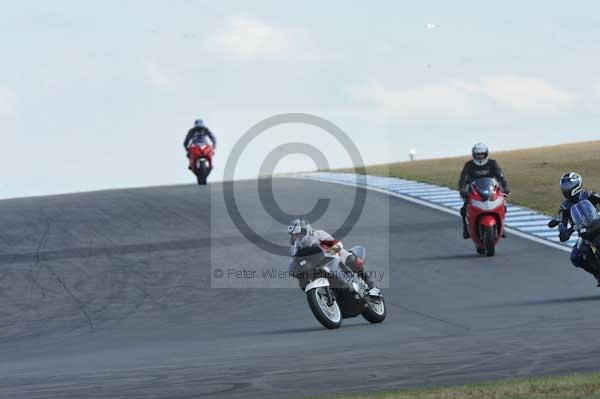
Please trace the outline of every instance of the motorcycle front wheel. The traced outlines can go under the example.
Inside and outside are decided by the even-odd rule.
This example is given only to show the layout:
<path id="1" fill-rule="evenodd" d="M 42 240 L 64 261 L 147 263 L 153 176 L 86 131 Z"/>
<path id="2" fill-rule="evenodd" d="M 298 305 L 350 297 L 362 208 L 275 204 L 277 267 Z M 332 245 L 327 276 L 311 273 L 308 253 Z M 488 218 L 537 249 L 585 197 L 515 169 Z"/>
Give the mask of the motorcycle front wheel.
<path id="1" fill-rule="evenodd" d="M 318 287 L 307 292 L 306 294 L 308 303 L 311 310 L 316 319 L 325 327 L 329 329 L 336 329 L 340 327 L 342 323 L 342 314 L 339 306 L 335 298 L 330 299 L 328 295 L 328 287 Z"/>
<path id="2" fill-rule="evenodd" d="M 382 296 L 379 300 L 370 302 L 368 303 L 366 308 L 362 314 L 365 319 L 371 323 L 375 324 L 380 323 L 384 321 L 386 317 L 386 308 L 384 300 Z"/>
<path id="3" fill-rule="evenodd" d="M 496 240 L 495 233 L 496 235 L 495 227 L 493 226 L 488 226 L 490 227 L 485 227 L 484 234 L 484 241 L 486 252 L 487 257 L 491 257 L 495 255 L 495 248 Z"/>

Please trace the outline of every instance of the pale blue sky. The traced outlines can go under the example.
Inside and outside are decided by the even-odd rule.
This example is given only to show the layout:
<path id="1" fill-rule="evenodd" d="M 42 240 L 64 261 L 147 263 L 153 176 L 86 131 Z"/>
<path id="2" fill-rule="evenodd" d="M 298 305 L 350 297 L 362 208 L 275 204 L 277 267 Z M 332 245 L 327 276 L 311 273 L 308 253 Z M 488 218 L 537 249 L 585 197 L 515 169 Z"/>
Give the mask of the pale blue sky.
<path id="1" fill-rule="evenodd" d="M 214 178 L 219 179 L 228 151 L 245 130 L 265 116 L 283 112 L 311 112 L 324 116 L 344 128 L 362 149 L 367 163 L 406 159 L 409 148 L 417 148 L 418 158 L 466 154 L 474 141 L 485 141 L 495 150 L 598 138 L 600 113 L 600 5 L 595 2 L 504 1 L 495 3 L 472 1 L 368 2 L 351 2 L 213 1 L 9 1 L 0 1 L 0 121 L 1 169 L 0 198 L 118 187 L 187 183 L 193 180 L 186 169 L 180 141 L 196 117 L 203 117 L 221 140 Z M 304 139 L 323 146 L 334 167 L 348 163 L 339 149 L 315 130 L 295 127 L 277 129 L 258 146 L 249 147 L 239 177 L 253 177 L 269 147 L 291 140 Z M 280 170 L 306 169 L 312 163 L 301 157 L 289 157 Z"/>

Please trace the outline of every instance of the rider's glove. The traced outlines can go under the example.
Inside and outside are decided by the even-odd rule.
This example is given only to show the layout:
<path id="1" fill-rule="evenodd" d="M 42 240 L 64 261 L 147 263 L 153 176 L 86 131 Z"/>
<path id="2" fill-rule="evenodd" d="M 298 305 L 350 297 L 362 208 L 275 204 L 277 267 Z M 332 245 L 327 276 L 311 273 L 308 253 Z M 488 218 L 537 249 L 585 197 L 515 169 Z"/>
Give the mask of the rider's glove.
<path id="1" fill-rule="evenodd" d="M 344 247 L 340 244 L 342 243 L 338 243 L 331 247 L 329 251 L 336 254 L 340 252 L 343 248 Z"/>
<path id="2" fill-rule="evenodd" d="M 559 238 L 561 242 L 565 242 L 569 240 L 571 236 L 572 232 L 571 230 L 566 227 L 563 223 L 561 223 L 558 228 L 559 232 Z"/>

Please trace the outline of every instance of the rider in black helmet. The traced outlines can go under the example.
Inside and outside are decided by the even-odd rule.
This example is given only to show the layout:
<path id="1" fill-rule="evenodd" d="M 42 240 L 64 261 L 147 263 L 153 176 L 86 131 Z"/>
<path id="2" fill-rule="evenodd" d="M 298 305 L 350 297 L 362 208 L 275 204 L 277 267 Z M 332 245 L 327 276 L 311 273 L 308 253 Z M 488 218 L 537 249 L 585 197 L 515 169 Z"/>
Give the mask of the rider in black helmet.
<path id="1" fill-rule="evenodd" d="M 489 149 L 484 143 L 476 143 L 472 149 L 472 160 L 466 163 L 461 173 L 458 185 L 461 196 L 465 202 L 464 206 L 460 210 L 463 222 L 463 238 L 466 239 L 470 238 L 468 227 L 466 221 L 466 211 L 468 191 L 468 187 L 475 179 L 487 177 L 495 178 L 501 186 L 504 193 L 508 195 L 511 193 L 503 171 L 499 164 L 494 160 L 489 158 Z"/>

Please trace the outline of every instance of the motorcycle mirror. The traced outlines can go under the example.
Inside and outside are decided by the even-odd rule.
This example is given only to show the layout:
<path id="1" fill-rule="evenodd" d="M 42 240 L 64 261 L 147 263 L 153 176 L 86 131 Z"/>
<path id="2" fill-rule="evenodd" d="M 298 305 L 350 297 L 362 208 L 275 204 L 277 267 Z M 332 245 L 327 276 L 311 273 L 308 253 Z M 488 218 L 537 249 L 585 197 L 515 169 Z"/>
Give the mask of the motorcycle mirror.
<path id="1" fill-rule="evenodd" d="M 554 219 L 552 220 L 548 223 L 548 227 L 550 228 L 554 228 L 558 226 L 560 223 L 560 221 L 558 220 Z"/>

